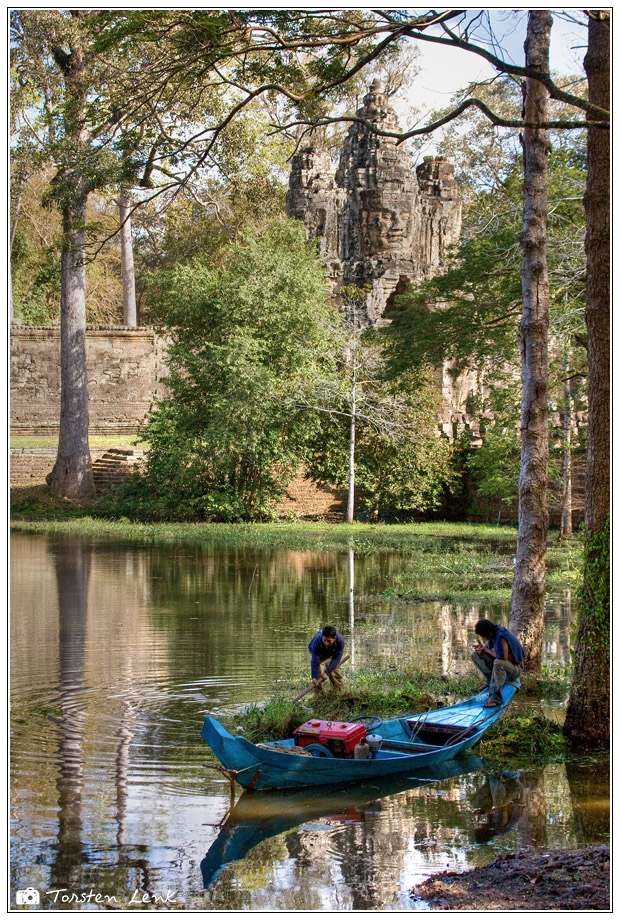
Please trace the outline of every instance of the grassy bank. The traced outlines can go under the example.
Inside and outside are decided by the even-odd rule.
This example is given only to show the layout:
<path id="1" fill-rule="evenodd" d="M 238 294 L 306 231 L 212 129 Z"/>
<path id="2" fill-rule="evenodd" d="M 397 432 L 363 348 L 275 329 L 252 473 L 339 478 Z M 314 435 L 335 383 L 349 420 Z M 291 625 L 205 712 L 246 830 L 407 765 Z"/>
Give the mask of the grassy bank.
<path id="1" fill-rule="evenodd" d="M 60 532 L 92 537 L 107 535 L 124 540 L 199 543 L 206 545 L 239 546 L 248 544 L 270 548 L 304 549 L 329 552 L 342 552 L 352 547 L 357 553 L 399 550 L 419 550 L 431 559 L 433 554 L 442 552 L 455 540 L 474 541 L 478 548 L 490 550 L 495 548 L 507 555 L 516 543 L 516 528 L 509 526 L 437 522 L 383 525 L 356 523 L 351 525 L 326 523 L 298 522 L 232 524 L 182 523 L 150 523 L 132 522 L 127 519 L 113 520 L 86 514 L 79 507 L 62 507 L 62 515 L 54 504 L 43 507 L 32 500 L 28 504 L 16 501 L 11 509 L 11 529 L 23 532 Z"/>
<path id="2" fill-rule="evenodd" d="M 151 543 L 191 543 L 206 546 L 238 547 L 249 546 L 256 549 L 325 552 L 342 552 L 352 549 L 356 555 L 399 551 L 402 555 L 402 568 L 382 595 L 384 600 L 409 602 L 420 600 L 470 601 L 481 600 L 487 602 L 508 601 L 511 593 L 517 533 L 515 526 L 440 522 L 425 522 L 409 524 L 338 524 L 291 522 L 256 524 L 141 523 L 95 517 L 76 506 L 54 503 L 43 506 L 32 497 L 23 497 L 11 507 L 12 529 L 25 533 L 62 533 L 89 538 L 104 538 Z M 548 541 L 547 570 L 547 589 L 550 596 L 578 587 L 581 581 L 582 539 L 578 536 L 558 544 L 556 532 L 551 532 Z"/>
<path id="3" fill-rule="evenodd" d="M 353 675 L 347 679 L 342 694 L 327 690 L 320 694 L 311 693 L 298 702 L 292 702 L 301 689 L 293 680 L 286 686 L 280 686 L 277 694 L 265 705 L 250 708 L 244 713 L 229 718 L 227 726 L 232 733 L 242 732 L 250 741 L 275 740 L 293 735 L 294 729 L 311 717 L 350 722 L 361 716 L 375 716 L 386 719 L 437 708 L 470 697 L 478 691 L 481 679 L 476 673 L 450 678 L 441 678 L 419 671 L 394 671 Z M 497 725 L 491 728 L 477 749 L 478 754 L 498 761 L 509 760 L 513 764 L 550 761 L 563 757 L 568 749 L 559 724 L 545 717 L 536 703 L 542 698 L 567 693 L 568 679 L 537 682 L 526 677 L 522 691 L 528 704 L 521 712 L 509 708 Z"/>

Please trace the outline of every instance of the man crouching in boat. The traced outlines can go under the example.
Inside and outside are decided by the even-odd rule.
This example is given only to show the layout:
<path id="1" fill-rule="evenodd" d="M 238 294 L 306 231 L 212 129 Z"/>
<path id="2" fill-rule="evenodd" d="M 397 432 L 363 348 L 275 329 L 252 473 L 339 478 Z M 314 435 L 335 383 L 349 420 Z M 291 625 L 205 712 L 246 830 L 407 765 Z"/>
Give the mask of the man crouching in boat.
<path id="1" fill-rule="evenodd" d="M 343 679 L 338 667 L 342 657 L 345 641 L 342 635 L 338 633 L 333 626 L 327 626 L 315 634 L 308 647 L 311 654 L 311 664 L 312 686 L 318 691 L 322 691 L 322 684 L 328 678 L 337 691 L 342 689 Z"/>
<path id="2" fill-rule="evenodd" d="M 479 641 L 472 646 L 472 661 L 484 676 L 489 690 L 489 700 L 483 704 L 485 708 L 492 708 L 502 705 L 502 688 L 506 680 L 512 681 L 520 676 L 520 666 L 525 658 L 522 646 L 518 639 L 507 629 L 486 619 L 481 619 L 476 624 L 474 633 L 486 640 L 485 646 Z"/>

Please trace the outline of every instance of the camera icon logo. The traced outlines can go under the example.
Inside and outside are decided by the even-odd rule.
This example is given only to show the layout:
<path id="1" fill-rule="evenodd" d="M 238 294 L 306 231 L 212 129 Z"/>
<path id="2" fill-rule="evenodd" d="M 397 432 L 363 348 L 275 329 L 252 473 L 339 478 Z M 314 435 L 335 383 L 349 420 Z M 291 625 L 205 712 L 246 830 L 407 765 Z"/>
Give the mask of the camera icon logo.
<path id="1" fill-rule="evenodd" d="M 25 889 L 16 891 L 16 905 L 38 905 L 40 902 L 40 898 L 39 891 L 31 886 Z"/>

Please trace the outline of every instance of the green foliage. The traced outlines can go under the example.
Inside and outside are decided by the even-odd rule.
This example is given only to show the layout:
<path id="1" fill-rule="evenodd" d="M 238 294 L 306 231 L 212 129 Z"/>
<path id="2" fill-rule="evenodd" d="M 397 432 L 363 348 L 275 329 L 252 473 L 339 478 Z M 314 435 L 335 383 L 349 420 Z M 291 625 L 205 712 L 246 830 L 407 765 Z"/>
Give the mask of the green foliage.
<path id="1" fill-rule="evenodd" d="M 478 491 L 481 495 L 499 499 L 508 506 L 517 499 L 521 456 L 521 443 L 517 423 L 520 416 L 520 404 L 519 384 L 515 377 L 507 380 L 502 379 L 502 375 L 499 371 L 494 381 L 489 384 L 484 402 L 484 416 L 480 423 L 481 445 L 473 449 L 469 445 L 469 438 L 463 437 L 465 464 L 472 476 Z M 549 485 L 561 488 L 561 456 L 551 453 L 548 468 Z M 550 419 L 550 442 L 554 441 L 553 419 Z"/>
<path id="2" fill-rule="evenodd" d="M 41 202 L 51 178 L 51 171 L 48 167 L 36 172 L 26 180 L 19 192 L 20 205 L 19 220 L 11 253 L 11 266 L 14 316 L 24 325 L 51 325 L 59 321 L 60 308 L 62 230 L 60 215 L 54 206 L 43 207 Z M 88 323 L 119 323 L 123 315 L 119 240 L 115 238 L 99 249 L 96 258 L 86 258 L 86 286 L 87 290 L 86 317 Z M 87 235 L 91 243 L 113 233 L 118 224 L 117 209 L 113 202 L 98 194 L 92 194 L 87 209 Z"/>
<path id="3" fill-rule="evenodd" d="M 326 300 L 326 281 L 298 222 L 279 220 L 259 239 L 249 233 L 230 247 L 225 268 L 212 270 L 200 262 L 155 276 L 153 298 L 158 300 L 160 315 L 170 326 L 174 340 L 167 355 L 169 374 L 166 382 L 171 393 L 148 418 L 141 436 L 150 444 L 144 483 L 145 511 L 168 517 L 193 517 L 205 520 L 236 520 L 269 518 L 304 456 L 306 444 L 312 431 L 312 418 L 294 409 L 295 394 L 325 365 L 328 321 L 334 316 Z"/>
<path id="4" fill-rule="evenodd" d="M 318 427 L 309 452 L 306 469 L 316 481 L 345 488 L 354 480 L 355 489 L 363 495 L 367 515 L 373 518 L 397 519 L 437 507 L 447 487 L 454 481 L 453 448 L 447 439 L 440 437 L 437 428 L 439 397 L 435 381 L 430 373 L 403 374 L 397 381 L 386 380 L 386 362 L 382 343 L 373 330 L 364 330 L 359 320 L 367 291 L 349 284 L 338 291 L 343 301 L 342 314 L 330 337 L 335 374 L 333 381 L 321 381 L 312 399 L 319 410 L 317 420 Z M 353 465 L 351 459 L 352 422 L 354 422 Z"/>
<path id="5" fill-rule="evenodd" d="M 473 197 L 466 215 L 460 247 L 454 252 L 447 272 L 418 285 L 396 298 L 396 308 L 391 315 L 392 324 L 384 330 L 388 340 L 393 370 L 424 365 L 440 366 L 444 360 L 451 360 L 457 368 L 483 363 L 499 371 L 508 363 L 518 368 L 518 323 L 521 312 L 520 250 L 519 237 L 522 227 L 522 167 L 520 156 L 505 156 L 501 181 L 494 187 Z M 548 254 L 552 309 L 552 333 L 567 335 L 581 334 L 584 327 L 585 267 L 583 250 L 584 216 L 581 198 L 585 185 L 585 166 L 581 144 L 578 139 L 572 147 L 562 146 L 550 155 L 550 213 L 548 223 Z"/>
<path id="6" fill-rule="evenodd" d="M 521 252 L 519 240 L 522 224 L 522 167 L 520 154 L 510 138 L 497 145 L 497 129 L 483 125 L 477 115 L 470 120 L 475 127 L 457 142 L 453 137 L 449 143 L 451 156 L 459 154 L 464 168 L 472 169 L 472 179 L 467 185 L 467 206 L 461 246 L 454 252 L 446 272 L 415 287 L 397 298 L 391 325 L 384 330 L 392 375 L 449 361 L 455 373 L 472 367 L 485 380 L 477 401 L 467 407 L 471 417 L 479 419 L 481 445 L 471 449 L 463 436 L 464 459 L 480 494 L 510 503 L 517 497 L 520 460 L 519 318 L 521 314 Z M 566 411 L 565 380 L 571 381 L 569 410 L 573 418 L 586 407 L 582 378 L 586 372 L 584 342 L 585 269 L 583 247 L 584 219 L 582 199 L 585 182 L 584 138 L 558 139 L 549 160 L 548 256 L 551 304 L 550 347 L 550 440 L 559 449 L 556 456 L 552 450 L 549 470 L 551 482 L 560 478 L 562 442 L 559 436 L 562 411 Z M 516 104 L 510 90 L 500 85 L 489 91 L 493 109 L 509 111 Z"/>
<path id="7" fill-rule="evenodd" d="M 525 712 L 508 711 L 491 728 L 481 741 L 477 750 L 482 757 L 488 756 L 501 761 L 509 759 L 511 763 L 517 765 L 520 758 L 524 763 L 539 762 L 548 762 L 564 759 L 569 751 L 568 743 L 563 734 L 562 726 L 546 717 L 540 710 L 529 710 Z"/>
<path id="8" fill-rule="evenodd" d="M 311 693 L 295 704 L 291 701 L 303 688 L 299 680 L 293 681 L 287 697 L 281 689 L 265 706 L 253 707 L 244 713 L 228 719 L 228 730 L 240 732 L 252 742 L 291 738 L 295 729 L 311 717 L 355 722 L 356 717 L 373 715 L 386 719 L 439 707 L 470 697 L 477 692 L 479 678 L 473 671 L 467 675 L 445 679 L 417 670 L 412 672 L 387 671 L 347 675 L 343 692 L 325 691 L 321 694 Z M 484 737 L 476 750 L 481 755 L 499 761 L 544 763 L 564 758 L 569 751 L 560 724 L 549 719 L 538 709 L 529 708 L 524 713 L 509 709 Z"/>
<path id="9" fill-rule="evenodd" d="M 508 359 L 515 360 L 516 330 L 521 309 L 519 230 L 513 226 L 500 228 L 490 236 L 464 240 L 458 254 L 458 261 L 445 273 L 414 287 L 396 298 L 396 308 L 388 315 L 392 322 L 386 329 L 393 371 L 399 371 L 406 367 L 439 366 L 446 360 L 454 362 L 455 368 L 463 368 L 471 362 L 491 361 L 500 366 Z"/>
<path id="10" fill-rule="evenodd" d="M 438 507 L 446 490 L 454 480 L 453 449 L 449 442 L 437 434 L 436 393 L 428 383 L 418 378 L 415 389 L 411 389 L 398 409 L 398 432 L 379 431 L 363 417 L 358 417 L 356 430 L 355 478 L 368 517 L 395 520 Z M 341 417 L 319 418 L 320 426 L 313 441 L 306 468 L 314 480 L 343 488 L 347 487 L 349 438 L 348 421 L 343 404 Z"/>
<path id="11" fill-rule="evenodd" d="M 195 177 L 190 188 L 175 189 L 151 202 L 147 202 L 135 211 L 132 219 L 135 230 L 134 254 L 137 273 L 137 287 L 141 302 L 141 315 L 149 320 L 157 318 L 156 286 L 147 283 L 151 274 L 200 259 L 212 267 L 225 265 L 230 244 L 241 232 L 249 230 L 259 235 L 265 231 L 274 217 L 285 214 L 285 200 L 289 167 L 286 159 L 292 151 L 291 142 L 278 135 L 270 134 L 267 114 L 257 104 L 238 116 L 220 135 L 218 146 L 212 157 L 208 175 Z"/>
<path id="12" fill-rule="evenodd" d="M 434 676 L 419 670 L 403 672 L 392 670 L 388 671 L 347 674 L 342 694 L 328 689 L 321 694 L 311 693 L 296 704 L 290 701 L 309 685 L 302 686 L 298 678 L 290 680 L 290 689 L 286 697 L 281 689 L 264 707 L 253 707 L 240 717 L 235 716 L 235 725 L 242 726 L 244 736 L 253 741 L 292 737 L 294 729 L 311 717 L 352 721 L 356 716 L 377 715 L 382 718 L 391 718 L 420 709 L 441 706 L 447 702 L 470 696 L 476 692 L 479 680 L 474 673 L 448 679 Z"/>
<path id="13" fill-rule="evenodd" d="M 572 676 L 572 669 L 570 664 L 561 662 L 554 661 L 552 662 L 544 663 L 541 668 L 542 678 L 535 681 L 538 689 L 542 697 L 546 699 L 563 700 L 567 698 L 570 688 L 570 684 Z"/>
<path id="14" fill-rule="evenodd" d="M 520 441 L 516 427 L 500 428 L 498 424 L 492 424 L 485 433 L 482 446 L 470 454 L 467 465 L 473 475 L 480 493 L 490 497 L 497 497 L 508 505 L 517 498 L 520 463 Z"/>

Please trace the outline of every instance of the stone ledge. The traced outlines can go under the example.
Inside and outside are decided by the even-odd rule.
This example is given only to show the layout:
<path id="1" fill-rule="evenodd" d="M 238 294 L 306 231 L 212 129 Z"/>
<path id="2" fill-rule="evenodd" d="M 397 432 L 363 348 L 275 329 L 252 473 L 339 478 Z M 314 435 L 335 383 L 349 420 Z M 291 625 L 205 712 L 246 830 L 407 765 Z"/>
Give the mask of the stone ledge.
<path id="1" fill-rule="evenodd" d="M 141 333 L 157 333 L 156 327 L 151 326 L 135 326 L 115 325 L 93 324 L 87 324 L 86 331 L 123 331 Z M 56 324 L 45 326 L 21 324 L 13 321 L 10 328 L 10 332 L 22 332 L 31 330 L 50 331 L 56 333 L 60 333 L 60 324 Z"/>

